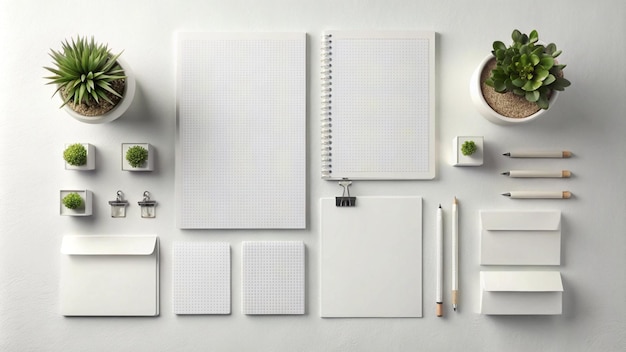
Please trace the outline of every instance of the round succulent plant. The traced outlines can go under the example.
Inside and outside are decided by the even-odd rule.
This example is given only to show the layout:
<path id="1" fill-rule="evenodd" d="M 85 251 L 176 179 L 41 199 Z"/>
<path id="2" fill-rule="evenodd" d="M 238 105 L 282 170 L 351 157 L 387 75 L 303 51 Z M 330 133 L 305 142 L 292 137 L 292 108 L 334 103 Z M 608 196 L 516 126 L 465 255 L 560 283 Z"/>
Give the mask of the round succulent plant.
<path id="1" fill-rule="evenodd" d="M 75 209 L 80 208 L 83 204 L 83 200 L 81 196 L 77 193 L 73 192 L 68 194 L 61 200 L 66 208 L 71 209 Z"/>
<path id="2" fill-rule="evenodd" d="M 81 166 L 87 164 L 87 150 L 83 145 L 79 143 L 75 143 L 68 146 L 64 151 L 63 156 L 65 161 L 69 164 L 73 166 Z"/>
<path id="3" fill-rule="evenodd" d="M 142 166 L 148 158 L 148 150 L 142 146 L 136 145 L 129 148 L 126 153 L 126 159 L 131 166 L 135 168 Z"/>
<path id="4" fill-rule="evenodd" d="M 469 156 L 475 153 L 477 150 L 478 149 L 474 141 L 466 141 L 462 144 L 461 149 L 461 151 L 464 156 Z"/>
<path id="5" fill-rule="evenodd" d="M 524 96 L 527 101 L 536 103 L 540 108 L 545 109 L 549 108 L 549 99 L 553 91 L 562 91 L 571 84 L 563 75 L 562 71 L 566 65 L 558 64 L 555 59 L 563 52 L 557 49 L 556 45 L 551 43 L 546 46 L 538 43 L 538 34 L 536 30 L 531 31 L 529 35 L 525 34 L 516 29 L 512 33 L 513 43 L 508 47 L 501 41 L 494 41 L 492 53 L 496 61 L 496 66 L 492 71 L 490 77 L 485 81 L 486 85 L 493 87 L 495 91 L 501 93 L 512 92 L 519 96 Z"/>

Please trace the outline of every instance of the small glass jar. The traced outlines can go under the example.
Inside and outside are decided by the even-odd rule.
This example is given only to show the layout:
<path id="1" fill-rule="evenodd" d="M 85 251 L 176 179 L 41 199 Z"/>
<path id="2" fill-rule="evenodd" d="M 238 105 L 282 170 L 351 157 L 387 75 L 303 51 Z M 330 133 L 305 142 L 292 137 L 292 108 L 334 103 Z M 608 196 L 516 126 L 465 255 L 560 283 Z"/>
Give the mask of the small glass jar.
<path id="1" fill-rule="evenodd" d="M 138 202 L 138 204 L 141 208 L 141 217 L 144 218 L 155 218 L 156 214 L 155 210 L 157 202 L 153 200 L 150 200 L 150 195 L 148 191 L 145 191 L 143 195 L 143 200 Z"/>
<path id="2" fill-rule="evenodd" d="M 122 218 L 126 217 L 126 207 L 129 203 L 125 200 L 123 200 L 123 195 L 122 191 L 118 191 L 117 194 L 116 200 L 110 201 L 109 202 L 109 203 L 111 207 L 111 217 L 116 218 Z"/>

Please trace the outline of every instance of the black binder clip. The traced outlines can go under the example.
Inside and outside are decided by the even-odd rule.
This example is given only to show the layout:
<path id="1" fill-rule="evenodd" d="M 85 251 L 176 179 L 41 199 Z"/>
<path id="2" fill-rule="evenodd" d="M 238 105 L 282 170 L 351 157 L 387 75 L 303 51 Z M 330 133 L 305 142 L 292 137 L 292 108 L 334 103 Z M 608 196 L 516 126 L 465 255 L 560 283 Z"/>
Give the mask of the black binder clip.
<path id="1" fill-rule="evenodd" d="M 343 191 L 342 196 L 338 197 L 336 197 L 336 206 L 339 207 L 352 207 L 356 206 L 356 197 L 354 197 L 350 196 L 350 192 L 349 187 L 351 186 L 352 182 L 352 181 L 347 180 L 343 180 L 339 182 L 339 186 L 343 187 Z"/>

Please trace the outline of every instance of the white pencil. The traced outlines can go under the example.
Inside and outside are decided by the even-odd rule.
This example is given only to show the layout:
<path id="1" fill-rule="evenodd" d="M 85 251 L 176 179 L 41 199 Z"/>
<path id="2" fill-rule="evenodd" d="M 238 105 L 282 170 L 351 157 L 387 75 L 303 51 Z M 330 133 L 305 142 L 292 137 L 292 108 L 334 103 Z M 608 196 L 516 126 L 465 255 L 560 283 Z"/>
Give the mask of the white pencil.
<path id="1" fill-rule="evenodd" d="M 451 286 L 452 292 L 452 302 L 453 310 L 456 311 L 458 303 L 458 208 L 457 210 L 458 204 L 457 199 L 458 198 L 454 197 L 452 208 L 452 224 L 451 228 L 452 236 L 452 275 L 452 282 Z"/>
<path id="2" fill-rule="evenodd" d="M 571 172 L 568 170 L 510 170 L 501 174 L 513 178 L 568 178 L 571 176 Z"/>
<path id="3" fill-rule="evenodd" d="M 572 196 L 571 192 L 567 191 L 513 191 L 506 193 L 501 194 L 511 198 L 520 198 L 524 199 L 524 198 L 528 199 L 532 198 L 547 199 L 568 199 Z"/>
<path id="4" fill-rule="evenodd" d="M 508 156 L 512 158 L 570 158 L 572 154 L 570 151 L 517 151 L 513 152 L 503 153 L 504 156 Z"/>
<path id="5" fill-rule="evenodd" d="M 440 204 L 437 210 L 436 237 L 436 282 L 436 315 L 441 318 L 443 314 L 443 269 L 443 222 L 442 209 Z"/>

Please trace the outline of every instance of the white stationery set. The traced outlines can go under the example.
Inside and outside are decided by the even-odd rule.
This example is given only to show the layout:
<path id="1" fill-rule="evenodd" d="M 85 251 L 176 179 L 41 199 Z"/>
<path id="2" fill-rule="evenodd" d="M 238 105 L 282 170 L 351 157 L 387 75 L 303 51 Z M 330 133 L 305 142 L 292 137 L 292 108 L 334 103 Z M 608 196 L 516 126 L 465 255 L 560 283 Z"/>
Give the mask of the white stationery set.
<path id="1" fill-rule="evenodd" d="M 320 316 L 325 318 L 370 317 L 422 317 L 422 197 L 414 196 L 349 197 L 350 180 L 421 180 L 435 178 L 435 32 L 368 32 L 326 31 L 322 43 L 322 149 L 321 178 L 340 181 L 345 197 L 320 198 Z M 182 229 L 302 229 L 306 227 L 306 35 L 302 33 L 178 33 L 177 42 L 176 225 Z M 486 266 L 514 266 L 515 270 L 480 271 L 480 313 L 491 315 L 561 314 L 563 286 L 559 272 L 530 269 L 521 266 L 558 266 L 561 262 L 561 212 L 557 210 L 480 210 L 480 264 Z M 159 316 L 159 238 L 155 235 L 84 236 L 66 235 L 62 243 L 60 306 L 63 316 Z M 276 315 L 305 314 L 305 244 L 301 241 L 243 241 L 241 248 L 241 293 L 243 315 Z M 172 302 L 174 314 L 231 314 L 231 258 L 230 243 L 172 242 Z M 443 235 L 442 209 L 439 205 L 437 239 L 437 316 L 443 316 Z M 455 198 L 453 207 L 452 304 L 457 311 L 458 277 L 458 217 Z M 566 176 L 534 172 L 531 177 L 562 177 Z M 509 177 L 528 177 L 530 173 L 509 172 Z M 504 195 L 514 198 L 521 196 L 513 192 Z M 563 191 L 558 198 L 572 195 Z M 511 157 L 527 156 L 507 153 Z"/>
<path id="2" fill-rule="evenodd" d="M 62 256 L 61 263 L 60 304 L 61 314 L 67 316 L 159 316 L 159 240 L 156 235 L 132 236 L 66 235 L 63 239 L 61 249 Z"/>

